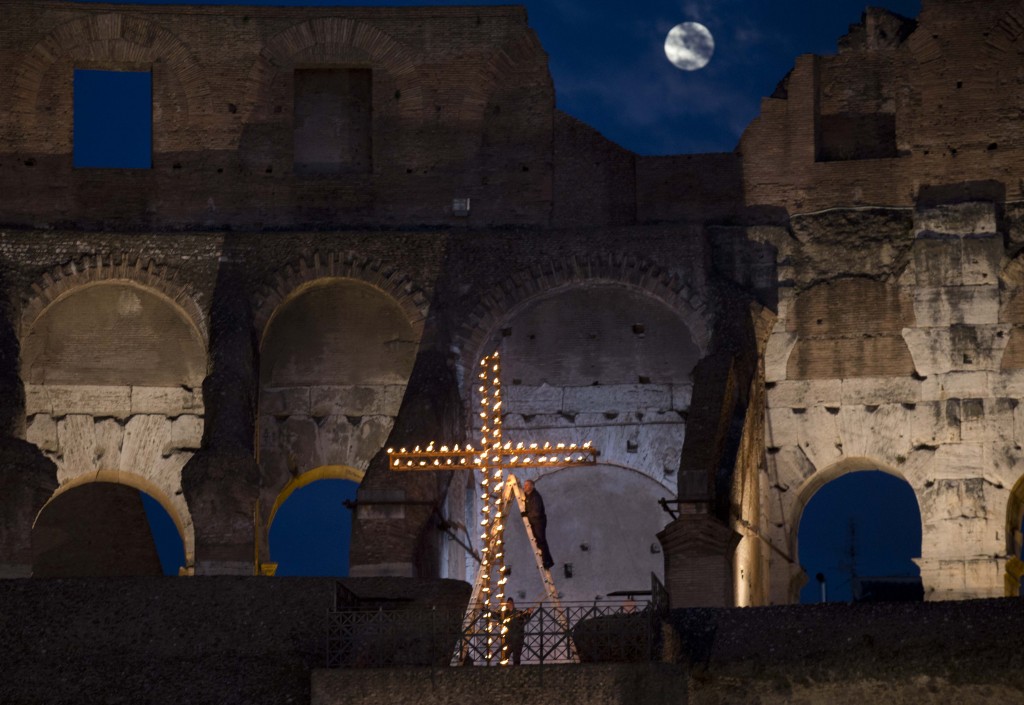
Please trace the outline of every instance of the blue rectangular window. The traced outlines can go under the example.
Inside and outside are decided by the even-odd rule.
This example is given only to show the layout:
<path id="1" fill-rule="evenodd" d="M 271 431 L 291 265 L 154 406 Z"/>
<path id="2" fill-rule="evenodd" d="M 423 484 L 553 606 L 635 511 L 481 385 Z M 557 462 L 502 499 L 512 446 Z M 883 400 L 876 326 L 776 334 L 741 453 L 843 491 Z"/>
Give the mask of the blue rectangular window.
<path id="1" fill-rule="evenodd" d="M 73 164 L 77 168 L 149 169 L 152 165 L 152 78 L 150 72 L 88 70 L 76 69 L 74 73 L 74 113 Z"/>

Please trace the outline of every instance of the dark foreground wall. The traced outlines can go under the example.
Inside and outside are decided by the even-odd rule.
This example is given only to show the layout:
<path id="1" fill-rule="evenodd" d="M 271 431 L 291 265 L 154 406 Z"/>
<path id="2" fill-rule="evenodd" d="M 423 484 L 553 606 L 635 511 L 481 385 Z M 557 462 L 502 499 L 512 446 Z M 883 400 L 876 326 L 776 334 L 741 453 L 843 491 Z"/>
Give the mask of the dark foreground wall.
<path id="1" fill-rule="evenodd" d="M 667 655 L 675 664 L 601 665 L 507 669 L 416 669 L 313 672 L 324 664 L 325 615 L 333 601 L 333 579 L 207 577 L 203 578 L 34 579 L 0 581 L 0 704 L 188 703 L 333 703 L 339 693 L 350 703 L 465 703 L 467 697 L 513 703 L 762 703 L 955 703 L 1024 703 L 1024 603 L 1016 599 L 911 604 L 798 606 L 673 611 L 670 622 L 680 636 L 668 639 Z M 357 593 L 414 598 L 417 603 L 465 601 L 469 586 L 455 581 L 367 580 L 347 582 Z"/>

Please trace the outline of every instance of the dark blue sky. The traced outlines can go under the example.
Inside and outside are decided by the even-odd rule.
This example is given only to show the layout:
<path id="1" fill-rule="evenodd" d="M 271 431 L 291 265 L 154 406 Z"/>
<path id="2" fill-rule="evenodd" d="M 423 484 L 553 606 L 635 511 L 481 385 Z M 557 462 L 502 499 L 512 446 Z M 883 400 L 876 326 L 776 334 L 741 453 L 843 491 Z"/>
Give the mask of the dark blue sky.
<path id="1" fill-rule="evenodd" d="M 758 114 L 760 98 L 770 95 L 801 53 L 833 54 L 838 39 L 859 19 L 867 0 L 644 0 L 637 2 L 602 0 L 529 0 L 526 4 L 531 26 L 536 30 L 549 56 L 559 108 L 591 125 L 622 146 L 642 154 L 732 151 L 746 125 Z M 694 20 L 707 26 L 715 37 L 715 54 L 704 70 L 684 72 L 669 64 L 663 52 L 664 37 L 675 24 Z M 411 0 L 366 1 L 353 4 L 322 0 L 298 2 L 270 1 L 190 3 L 199 4 L 338 6 L 507 5 L 511 2 L 454 2 Z M 920 0 L 884 0 L 875 4 L 914 18 L 920 10 Z M 181 4 L 160 1 L 130 4 Z"/>

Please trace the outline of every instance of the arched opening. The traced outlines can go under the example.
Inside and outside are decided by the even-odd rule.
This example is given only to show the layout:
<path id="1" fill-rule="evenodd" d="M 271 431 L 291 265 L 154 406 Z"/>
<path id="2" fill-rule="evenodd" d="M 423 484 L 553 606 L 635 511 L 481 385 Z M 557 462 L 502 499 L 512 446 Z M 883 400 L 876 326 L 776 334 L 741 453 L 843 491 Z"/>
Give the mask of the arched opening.
<path id="1" fill-rule="evenodd" d="M 61 488 L 40 512 L 32 529 L 33 577 L 87 577 L 177 575 L 186 562 L 186 552 L 179 521 L 163 497 L 156 497 L 129 484 L 101 481 L 72 483 Z"/>
<path id="2" fill-rule="evenodd" d="M 386 440 L 400 405 L 416 353 L 419 336 L 401 306 L 387 293 L 355 279 L 329 278 L 308 284 L 278 307 L 267 326 L 261 343 L 259 419 L 259 460 L 264 473 L 264 487 L 275 493 L 293 476 L 310 468 L 335 465 L 364 469 Z M 267 504 L 275 500 L 275 494 L 263 498 Z"/>
<path id="3" fill-rule="evenodd" d="M 538 477 L 533 471 L 519 478 L 521 482 L 532 476 L 535 480 L 535 490 L 542 495 L 547 517 L 547 539 L 554 564 L 550 572 L 564 600 L 570 602 L 590 602 L 620 591 L 642 591 L 650 588 L 650 574 L 663 575 L 663 559 L 657 533 L 663 529 L 669 518 L 656 505 L 665 494 L 664 487 L 642 474 L 616 467 L 598 465 L 564 469 Z M 511 569 L 507 591 L 519 603 L 529 604 L 543 599 L 545 594 L 523 521 L 519 519 L 517 509 L 512 506 L 506 528 L 506 565 Z"/>
<path id="4" fill-rule="evenodd" d="M 921 556 L 922 532 L 921 515 L 916 496 L 909 483 L 895 475 L 876 470 L 860 470 L 841 475 L 818 488 L 803 509 L 798 530 L 799 560 L 808 578 L 798 597 L 802 604 L 829 601 L 890 601 L 923 599 L 919 568 L 912 560 Z M 824 590 L 819 576 L 824 578 Z"/>
<path id="5" fill-rule="evenodd" d="M 593 443 L 600 453 L 600 465 L 569 468 L 549 473 L 523 472 L 519 480 L 535 479 L 548 513 L 548 541 L 554 562 L 551 575 L 564 600 L 590 602 L 618 591 L 642 591 L 649 587 L 651 573 L 663 574 L 664 562 L 657 534 L 671 519 L 658 505 L 658 500 L 674 493 L 692 389 L 691 373 L 701 354 L 683 314 L 646 291 L 618 282 L 598 280 L 569 285 L 530 299 L 512 311 L 493 329 L 488 345 L 500 347 L 505 440 L 515 443 Z M 543 597 L 542 586 L 521 520 L 506 522 L 508 547 L 506 563 L 512 570 L 507 588 L 510 595 L 526 605 Z"/>
<path id="6" fill-rule="evenodd" d="M 342 577 L 348 575 L 353 517 L 353 510 L 345 503 L 354 501 L 363 473 L 350 467 L 340 466 L 325 466 L 305 473 L 288 484 L 278 497 L 271 514 L 268 526 L 270 558 L 277 565 L 275 576 L 327 576 Z"/>

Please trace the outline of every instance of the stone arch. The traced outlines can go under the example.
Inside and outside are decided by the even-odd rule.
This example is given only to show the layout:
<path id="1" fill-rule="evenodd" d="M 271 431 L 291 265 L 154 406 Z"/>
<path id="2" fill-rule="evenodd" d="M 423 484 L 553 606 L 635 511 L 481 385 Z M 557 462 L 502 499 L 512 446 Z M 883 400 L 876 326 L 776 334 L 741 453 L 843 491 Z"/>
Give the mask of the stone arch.
<path id="1" fill-rule="evenodd" d="M 103 483 L 123 486 L 145 493 L 157 501 L 173 522 L 184 547 L 185 565 L 190 566 L 194 561 L 195 539 L 193 526 L 187 506 L 180 494 L 172 495 L 164 488 L 147 478 L 135 473 L 116 470 L 104 469 L 76 476 L 61 483 L 37 514 L 33 522 L 33 530 L 45 512 L 56 500 L 69 491 L 92 484 Z"/>
<path id="2" fill-rule="evenodd" d="M 920 570 L 923 566 L 922 557 L 925 550 L 924 537 L 924 512 L 922 490 L 910 473 L 902 473 L 886 463 L 878 463 L 867 457 L 857 457 L 846 459 L 811 475 L 796 490 L 794 500 L 790 510 L 791 514 L 787 547 L 789 554 L 799 567 L 790 576 L 790 582 L 785 588 L 787 592 L 786 597 L 787 602 L 798 602 L 803 584 L 803 566 L 805 557 L 801 557 L 799 539 L 805 511 L 822 488 L 840 478 L 867 471 L 877 471 L 894 478 L 911 491 L 920 527 L 921 544 L 917 546 L 918 555 L 909 556 Z M 784 586 L 775 586 L 777 591 Z"/>
<path id="3" fill-rule="evenodd" d="M 524 473 L 518 476 L 520 483 L 533 478 L 545 504 L 547 519 L 547 538 L 555 565 L 551 572 L 565 601 L 581 603 L 623 588 L 646 585 L 652 573 L 660 577 L 665 569 L 657 535 L 672 519 L 656 505 L 665 495 L 665 488 L 645 474 L 600 463 L 592 466 L 550 469 L 542 473 Z M 537 599 L 543 592 L 534 558 L 526 540 L 524 523 L 514 505 L 505 532 L 506 564 L 511 568 L 507 590 L 519 602 Z M 572 580 L 562 579 L 566 563 L 572 566 Z"/>
<path id="4" fill-rule="evenodd" d="M 347 465 L 327 465 L 311 469 L 293 478 L 279 491 L 270 511 L 267 521 L 267 528 L 268 534 L 279 509 L 295 491 L 299 490 L 317 481 L 326 479 L 347 480 L 360 483 L 365 475 L 365 471 Z"/>
<path id="5" fill-rule="evenodd" d="M 272 107 L 273 84 L 281 72 L 291 70 L 296 64 L 328 66 L 345 65 L 367 65 L 382 69 L 391 77 L 400 96 L 396 107 L 401 116 L 413 119 L 422 113 L 424 98 L 424 80 L 417 68 L 417 57 L 414 51 L 382 30 L 364 21 L 338 17 L 321 17 L 294 25 L 280 32 L 267 40 L 249 73 L 247 106 L 247 122 L 260 122 L 272 119 Z"/>
<path id="6" fill-rule="evenodd" d="M 153 82 L 154 117 L 160 114 L 174 115 L 179 129 L 169 128 L 154 131 L 154 151 L 173 151 L 180 148 L 172 135 L 193 133 L 188 128 L 197 116 L 209 113 L 211 93 L 202 68 L 189 47 L 171 32 L 146 19 L 125 13 L 112 12 L 90 15 L 69 21 L 53 29 L 27 53 L 16 73 L 13 103 L 26 151 L 65 153 L 71 149 L 72 68 L 75 63 L 85 63 L 90 67 L 110 69 L 151 65 L 155 70 L 168 71 L 167 80 Z M 41 102 L 54 99 L 58 104 L 45 103 L 48 110 L 40 111 Z"/>
<path id="7" fill-rule="evenodd" d="M 630 269 L 642 263 L 626 259 L 573 262 L 571 268 L 550 267 L 514 275 L 486 295 L 470 319 L 477 327 L 463 329 L 458 337 L 463 368 L 462 398 L 471 405 L 477 360 L 502 345 L 506 436 L 516 442 L 593 442 L 601 451 L 601 463 L 641 472 L 672 492 L 685 433 L 685 417 L 692 389 L 691 371 L 707 349 L 707 327 L 700 305 L 686 288 L 655 269 Z M 600 337 L 605 355 L 588 355 L 588 337 Z"/>
<path id="8" fill-rule="evenodd" d="M 804 510 L 817 491 L 830 482 L 842 476 L 859 471 L 878 470 L 905 482 L 914 489 L 920 512 L 920 499 L 911 477 L 905 475 L 886 463 L 880 463 L 865 457 L 850 457 L 812 474 L 796 489 L 795 500 L 791 508 L 789 526 L 793 527 L 789 539 L 790 555 L 797 556 L 797 535 Z"/>
<path id="9" fill-rule="evenodd" d="M 116 256 L 97 254 L 52 269 L 31 286 L 31 294 L 23 303 L 19 334 L 22 338 L 50 306 L 60 301 L 82 287 L 104 282 L 128 282 L 162 297 L 168 304 L 180 309 L 206 347 L 208 343 L 208 329 L 206 315 L 196 302 L 195 294 L 191 284 L 177 284 L 178 273 L 173 269 L 138 256 L 133 257 L 127 254 Z"/>
<path id="10" fill-rule="evenodd" d="M 259 445 L 258 456 L 263 474 L 262 506 L 272 513 L 278 490 L 291 478 L 311 468 L 343 464 L 363 471 L 387 439 L 400 405 L 422 333 L 427 301 L 406 275 L 377 261 L 358 259 L 353 255 L 315 255 L 284 269 L 257 297 L 255 323 L 260 342 L 260 388 L 258 410 Z"/>
<path id="11" fill-rule="evenodd" d="M 473 370 L 479 358 L 486 354 L 489 341 L 495 338 L 502 321 L 509 318 L 540 296 L 546 296 L 586 283 L 606 283 L 621 286 L 653 298 L 679 314 L 690 331 L 702 357 L 706 354 L 711 334 L 711 314 L 702 296 L 681 280 L 679 276 L 649 261 L 633 256 L 617 254 L 610 255 L 551 260 L 514 273 L 486 292 L 455 336 L 463 370 Z"/>
<path id="12" fill-rule="evenodd" d="M 379 259 L 358 256 L 352 252 L 329 252 L 325 254 L 315 252 L 311 255 L 302 257 L 276 273 L 271 281 L 257 292 L 254 302 L 254 324 L 258 339 L 262 341 L 272 320 L 283 304 L 302 293 L 319 281 L 335 279 L 351 279 L 363 282 L 379 290 L 393 299 L 403 310 L 418 338 L 422 333 L 423 327 L 429 308 L 429 301 L 418 284 L 405 272 Z"/>

